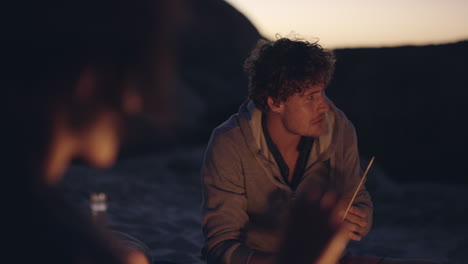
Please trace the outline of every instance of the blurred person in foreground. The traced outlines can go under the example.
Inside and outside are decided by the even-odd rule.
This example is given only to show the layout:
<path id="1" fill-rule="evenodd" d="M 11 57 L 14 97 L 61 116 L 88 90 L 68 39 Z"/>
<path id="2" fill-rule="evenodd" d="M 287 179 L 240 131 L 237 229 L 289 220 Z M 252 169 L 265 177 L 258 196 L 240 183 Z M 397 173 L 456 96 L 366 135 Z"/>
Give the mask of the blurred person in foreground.
<path id="1" fill-rule="evenodd" d="M 202 169 L 203 187 L 203 229 L 205 240 L 203 252 L 209 263 L 329 263 L 393 263 L 392 260 L 375 257 L 359 257 L 346 254 L 345 248 L 349 240 L 359 241 L 371 230 L 373 205 L 365 186 L 361 186 L 349 212 L 340 225 L 344 211 L 350 202 L 362 176 L 356 133 L 353 125 L 346 117 L 325 95 L 325 90 L 332 78 L 335 62 L 334 54 L 317 44 L 297 39 L 281 38 L 275 41 L 260 41 L 247 60 L 244 66 L 249 78 L 249 100 L 240 106 L 239 112 L 215 129 L 208 144 Z M 327 193 L 333 193 L 335 197 L 328 219 L 321 214 L 320 204 L 330 204 Z"/>
<path id="2" fill-rule="evenodd" d="M 60 1 L 46 0 L 42 1 L 10 1 L 2 5 L 2 62 L 1 82 L 4 138 L 2 142 L 3 161 L 2 196 L 4 205 L 2 217 L 4 257 L 15 263 L 150 263 L 149 256 L 137 247 L 130 247 L 130 241 L 122 236 L 113 235 L 92 225 L 90 219 L 66 201 L 58 186 L 69 164 L 75 159 L 84 160 L 93 166 L 103 168 L 111 166 L 116 158 L 127 119 L 140 110 L 143 97 L 157 98 L 164 87 L 162 70 L 170 69 L 167 52 L 170 45 L 168 32 L 169 22 L 168 17 L 174 15 L 168 5 L 169 1 L 135 0 L 104 0 Z"/>

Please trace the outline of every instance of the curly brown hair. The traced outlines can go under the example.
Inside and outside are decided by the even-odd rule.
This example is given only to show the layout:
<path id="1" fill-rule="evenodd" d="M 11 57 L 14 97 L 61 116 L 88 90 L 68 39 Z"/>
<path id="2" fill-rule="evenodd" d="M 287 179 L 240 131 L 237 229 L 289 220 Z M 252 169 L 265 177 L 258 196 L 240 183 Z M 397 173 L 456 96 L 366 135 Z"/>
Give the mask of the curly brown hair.
<path id="1" fill-rule="evenodd" d="M 335 58 L 333 52 L 323 48 L 316 42 L 311 43 L 301 39 L 296 39 L 280 38 L 275 41 L 260 40 L 255 48 L 246 60 L 244 64 L 244 69 L 248 76 L 249 80 L 249 98 L 254 102 L 257 107 L 263 111 L 268 111 L 269 109 L 267 102 L 269 96 L 275 100 L 286 101 L 288 97 L 296 93 L 302 93 L 307 86 L 319 84 L 328 85 L 332 77 L 335 66 Z"/>

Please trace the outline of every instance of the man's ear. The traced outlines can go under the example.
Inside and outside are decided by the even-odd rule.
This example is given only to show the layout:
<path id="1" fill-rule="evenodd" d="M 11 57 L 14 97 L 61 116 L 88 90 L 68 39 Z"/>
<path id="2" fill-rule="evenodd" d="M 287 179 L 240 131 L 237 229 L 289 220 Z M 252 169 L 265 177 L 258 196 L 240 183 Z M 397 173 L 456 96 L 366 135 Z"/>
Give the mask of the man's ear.
<path id="1" fill-rule="evenodd" d="M 273 99 L 272 97 L 268 96 L 267 99 L 267 103 L 271 111 L 277 113 L 282 113 L 284 106 L 284 105 L 281 101 Z"/>

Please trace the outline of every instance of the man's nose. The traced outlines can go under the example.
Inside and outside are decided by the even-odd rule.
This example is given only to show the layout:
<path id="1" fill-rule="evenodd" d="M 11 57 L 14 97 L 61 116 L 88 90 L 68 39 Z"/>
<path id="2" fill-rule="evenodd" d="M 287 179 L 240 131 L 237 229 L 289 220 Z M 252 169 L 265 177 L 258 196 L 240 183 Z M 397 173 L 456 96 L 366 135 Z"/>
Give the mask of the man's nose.
<path id="1" fill-rule="evenodd" d="M 320 104 L 319 107 L 319 112 L 321 113 L 325 113 L 329 111 L 330 109 L 330 108 L 327 97 L 323 94 L 322 93 L 321 99 L 319 103 Z"/>

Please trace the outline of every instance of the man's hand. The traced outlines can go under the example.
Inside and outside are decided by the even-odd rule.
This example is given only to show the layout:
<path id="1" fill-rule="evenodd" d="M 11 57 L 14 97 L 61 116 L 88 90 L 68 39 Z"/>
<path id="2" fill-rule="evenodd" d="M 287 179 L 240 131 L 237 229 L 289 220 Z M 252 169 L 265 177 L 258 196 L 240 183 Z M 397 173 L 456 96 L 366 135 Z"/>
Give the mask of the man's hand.
<path id="1" fill-rule="evenodd" d="M 368 215 L 367 211 L 361 208 L 356 206 L 352 206 L 348 212 L 344 220 L 344 225 L 347 230 L 348 230 L 348 234 L 350 239 L 355 241 L 359 241 L 361 240 L 363 235 L 366 231 L 368 227 L 369 223 L 368 222 Z"/>

